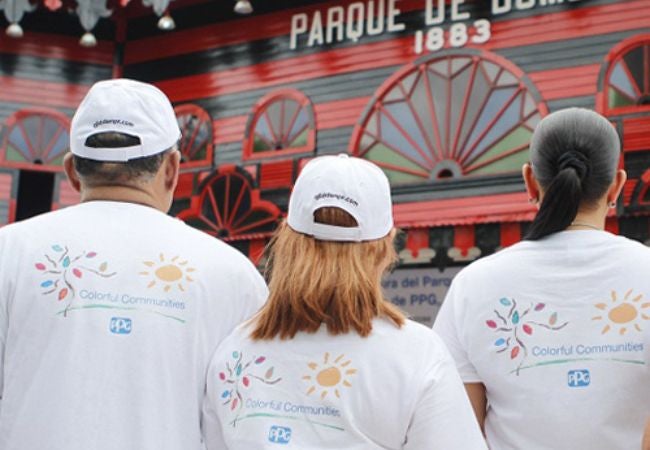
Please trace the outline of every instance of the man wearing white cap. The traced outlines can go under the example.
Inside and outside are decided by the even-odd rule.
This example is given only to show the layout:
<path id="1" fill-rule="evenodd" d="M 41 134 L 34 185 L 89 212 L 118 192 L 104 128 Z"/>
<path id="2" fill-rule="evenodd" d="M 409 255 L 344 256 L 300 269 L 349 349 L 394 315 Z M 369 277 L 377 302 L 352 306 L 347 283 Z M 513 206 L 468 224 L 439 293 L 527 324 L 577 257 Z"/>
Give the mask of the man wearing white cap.
<path id="1" fill-rule="evenodd" d="M 201 405 L 205 390 L 205 376 L 210 356 L 221 340 L 237 325 L 261 307 L 267 293 L 263 280 L 251 263 L 237 251 L 165 214 L 171 204 L 178 176 L 180 156 L 176 147 L 180 133 L 171 104 L 163 93 L 151 85 L 124 79 L 98 82 L 90 90 L 74 116 L 71 129 L 71 152 L 65 158 L 65 168 L 73 187 L 81 192 L 82 203 L 0 229 L 0 448 L 4 450 L 192 450 L 201 448 Z"/>

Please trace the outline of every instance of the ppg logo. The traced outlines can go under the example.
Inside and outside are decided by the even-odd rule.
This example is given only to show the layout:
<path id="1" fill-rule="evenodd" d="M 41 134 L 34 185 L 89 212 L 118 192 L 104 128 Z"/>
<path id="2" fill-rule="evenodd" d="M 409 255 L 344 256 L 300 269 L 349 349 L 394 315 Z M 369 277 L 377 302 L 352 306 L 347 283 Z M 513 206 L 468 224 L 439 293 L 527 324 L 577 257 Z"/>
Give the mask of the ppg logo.
<path id="1" fill-rule="evenodd" d="M 110 322 L 110 331 L 115 334 L 130 334 L 132 329 L 132 323 L 131 319 L 127 318 L 113 317 Z"/>
<path id="2" fill-rule="evenodd" d="M 282 444 L 286 444 L 290 442 L 292 432 L 291 428 L 278 426 L 271 426 L 269 431 L 268 440 L 273 443 Z"/>
<path id="3" fill-rule="evenodd" d="M 578 387 L 585 387 L 590 385 L 590 374 L 589 370 L 584 369 L 582 370 L 572 370 L 568 372 L 568 386 L 573 388 Z"/>

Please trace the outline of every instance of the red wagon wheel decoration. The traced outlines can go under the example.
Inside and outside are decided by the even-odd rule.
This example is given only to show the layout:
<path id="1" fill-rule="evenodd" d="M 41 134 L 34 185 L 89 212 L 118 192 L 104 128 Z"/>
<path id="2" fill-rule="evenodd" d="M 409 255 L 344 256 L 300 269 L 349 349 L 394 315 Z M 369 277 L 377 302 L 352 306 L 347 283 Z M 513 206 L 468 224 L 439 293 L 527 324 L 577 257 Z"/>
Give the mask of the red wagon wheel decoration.
<path id="1" fill-rule="evenodd" d="M 302 92 L 292 89 L 284 89 L 270 93 L 262 98 L 256 105 L 247 125 L 244 143 L 244 158 L 273 156 L 279 152 L 288 153 L 296 153 L 313 151 L 315 146 L 315 123 L 313 107 L 309 99 Z"/>
<path id="2" fill-rule="evenodd" d="M 515 65 L 495 54 L 474 50 L 452 51 L 417 61 L 405 67 L 389 79 L 372 99 L 354 133 L 351 143 L 351 153 L 373 161 L 383 168 L 393 184 L 414 183 L 439 179 L 478 175 L 496 175 L 518 171 L 526 160 L 529 141 L 535 126 L 548 111 L 533 85 Z"/>
<path id="3" fill-rule="evenodd" d="M 182 104 L 174 108 L 182 135 L 180 140 L 179 147 L 182 157 L 182 168 L 207 168 L 211 167 L 213 159 L 213 131 L 212 120 L 208 113 L 202 108 L 197 105 L 191 104 Z"/>
<path id="4" fill-rule="evenodd" d="M 43 171 L 63 171 L 63 158 L 69 149 L 69 131 L 70 122 L 67 116 L 57 111 L 45 109 L 30 109 L 17 111 L 7 119 L 0 150 L 0 166 Z"/>
<path id="5" fill-rule="evenodd" d="M 193 203 L 193 207 L 180 213 L 178 217 L 184 220 L 190 225 L 211 235 L 227 239 L 238 238 L 252 234 L 267 233 L 272 231 L 280 214 L 280 209 L 271 202 L 260 200 L 258 191 L 251 188 L 250 182 L 246 176 L 234 169 L 225 168 L 217 172 L 205 181 L 199 197 Z"/>
<path id="6" fill-rule="evenodd" d="M 640 107 L 650 107 L 650 35 L 635 36 L 622 42 L 611 51 L 606 60 L 608 64 L 605 74 L 604 85 L 604 93 L 600 97 L 599 109 L 608 113 L 621 113 L 638 111 Z"/>

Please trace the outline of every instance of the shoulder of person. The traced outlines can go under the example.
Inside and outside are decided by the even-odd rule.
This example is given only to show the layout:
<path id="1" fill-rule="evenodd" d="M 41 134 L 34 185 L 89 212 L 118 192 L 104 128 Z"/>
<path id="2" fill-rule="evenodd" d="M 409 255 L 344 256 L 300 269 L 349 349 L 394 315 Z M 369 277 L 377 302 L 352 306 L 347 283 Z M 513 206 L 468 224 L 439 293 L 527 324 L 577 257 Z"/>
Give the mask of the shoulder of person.
<path id="1" fill-rule="evenodd" d="M 385 329 L 384 332 L 388 328 L 390 331 L 386 333 L 382 332 L 394 342 L 398 346 L 404 348 L 404 351 L 411 351 L 419 355 L 442 352 L 446 352 L 446 346 L 437 334 L 431 328 L 409 319 L 407 319 L 402 327 L 398 328 L 395 325 L 384 320 L 379 321 L 375 326 Z"/>
<path id="2" fill-rule="evenodd" d="M 183 238 L 192 241 L 195 250 L 200 252 L 208 258 L 226 267 L 233 267 L 233 269 L 239 269 L 243 265 L 247 267 L 254 267 L 249 259 L 238 250 L 219 239 L 192 227 L 181 220 L 176 218 L 170 217 L 176 224 L 179 228 L 179 232 L 183 233 Z"/>

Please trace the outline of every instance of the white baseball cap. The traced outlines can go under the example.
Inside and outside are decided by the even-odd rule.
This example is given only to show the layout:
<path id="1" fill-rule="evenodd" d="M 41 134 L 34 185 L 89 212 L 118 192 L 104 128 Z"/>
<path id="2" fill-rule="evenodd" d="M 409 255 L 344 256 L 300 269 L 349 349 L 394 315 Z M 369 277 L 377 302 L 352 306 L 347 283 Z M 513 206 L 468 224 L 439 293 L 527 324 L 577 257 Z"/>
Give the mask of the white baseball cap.
<path id="1" fill-rule="evenodd" d="M 164 93 L 153 85 L 128 79 L 112 79 L 95 83 L 88 92 L 76 111 L 71 123 L 70 144 L 71 152 L 78 156 L 98 161 L 123 162 L 157 154 L 174 146 L 180 138 L 181 134 L 172 105 Z M 96 148 L 85 145 L 90 136 L 105 132 L 119 132 L 138 138 L 141 144 L 120 148 Z"/>
<path id="2" fill-rule="evenodd" d="M 389 182 L 382 170 L 371 162 L 343 154 L 335 156 L 324 156 L 313 159 L 304 167 L 295 184 L 289 203 L 287 224 L 295 231 L 312 236 L 317 239 L 328 241 L 351 241 L 358 242 L 379 239 L 389 234 L 393 227 L 392 206 Z M 324 207 L 335 207 L 343 209 L 355 219 L 359 226 L 351 228 L 318 223 L 314 219 L 314 211 Z"/>

